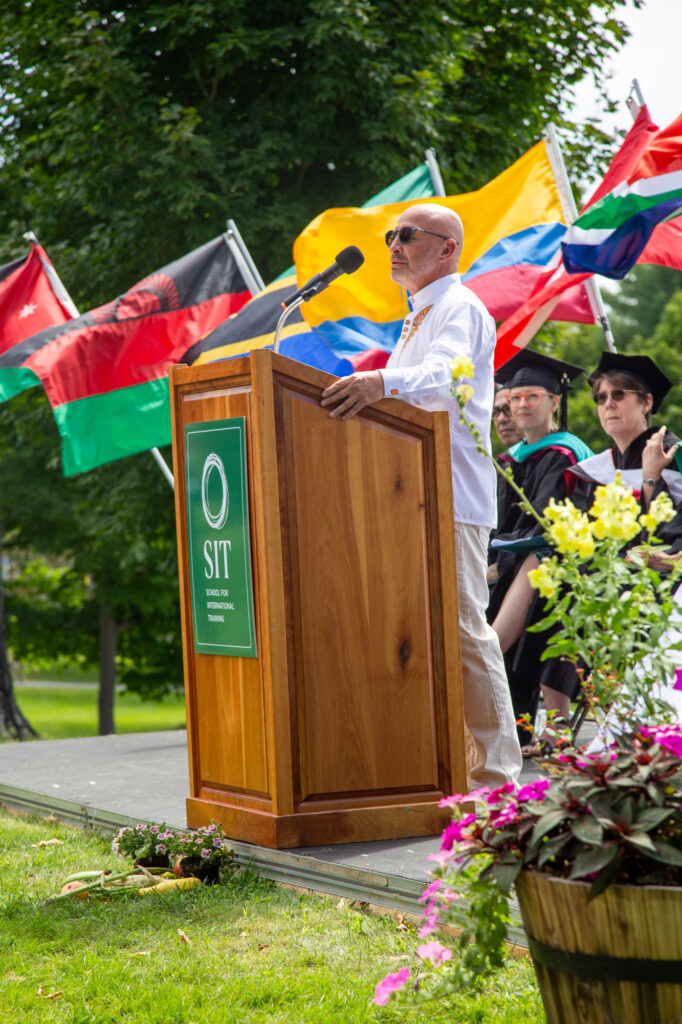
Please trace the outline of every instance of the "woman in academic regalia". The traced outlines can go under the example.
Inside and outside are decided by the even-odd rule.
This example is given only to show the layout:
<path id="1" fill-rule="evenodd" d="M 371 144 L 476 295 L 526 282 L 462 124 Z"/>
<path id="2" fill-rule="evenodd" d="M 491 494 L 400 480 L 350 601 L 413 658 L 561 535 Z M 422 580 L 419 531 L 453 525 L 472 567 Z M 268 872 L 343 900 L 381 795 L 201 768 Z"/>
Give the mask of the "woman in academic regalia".
<path id="1" fill-rule="evenodd" d="M 653 498 L 663 491 L 667 491 L 676 507 L 682 503 L 682 457 L 678 438 L 664 427 L 657 428 L 650 425 L 650 415 L 657 412 L 672 383 L 650 357 L 604 352 L 597 367 L 589 377 L 602 429 L 614 440 L 612 446 L 605 451 L 579 463 L 571 472 L 577 479 L 573 501 L 580 509 L 587 510 L 591 507 L 596 486 L 613 480 L 619 470 L 625 484 L 632 489 L 645 511 Z M 656 536 L 664 542 L 668 552 L 682 551 L 682 508 L 672 521 L 657 527 Z M 653 552 L 648 564 L 660 561 Z M 635 546 L 640 538 L 635 538 L 628 546 Z"/>
<path id="2" fill-rule="evenodd" d="M 541 686 L 547 710 L 557 713 L 557 721 L 566 719 L 570 711 L 570 701 L 578 692 L 579 682 L 575 669 L 570 663 L 554 660 L 542 662 L 540 658 L 547 641 L 547 633 L 526 633 L 525 628 L 542 617 L 541 604 L 527 582 L 527 573 L 539 564 L 532 550 L 542 532 L 534 517 L 520 509 L 517 500 L 505 501 L 493 544 L 496 558 L 498 581 L 493 588 L 489 610 L 489 619 L 498 634 L 505 657 L 515 713 L 534 716 Z M 500 457 L 512 466 L 515 479 L 540 515 L 552 499 L 561 500 L 571 494 L 576 481 L 567 471 L 591 454 L 591 450 L 577 437 L 566 430 L 567 392 L 570 383 L 584 371 L 580 368 L 527 349 L 522 351 L 498 371 L 497 380 L 508 388 L 508 400 L 516 426 L 524 434 L 523 439 Z M 556 414 L 561 404 L 561 425 L 557 429 Z M 520 733 L 522 743 L 530 738 Z"/>
<path id="3" fill-rule="evenodd" d="M 676 509 L 675 517 L 669 522 L 659 525 L 655 535 L 664 544 L 647 552 L 647 564 L 657 570 L 667 570 L 682 551 L 682 451 L 678 437 L 664 427 L 650 426 L 650 416 L 658 410 L 673 384 L 649 356 L 604 352 L 597 367 L 589 378 L 602 429 L 613 439 L 612 447 L 574 466 L 570 474 L 578 478 L 572 501 L 585 512 L 592 506 L 596 485 L 610 483 L 620 471 L 625 485 L 631 488 L 645 512 L 655 496 L 664 491 L 669 494 Z M 682 638 L 682 588 L 678 587 L 675 596 L 679 614 L 672 617 L 669 630 L 659 642 L 669 649 Z M 682 693 L 669 682 L 660 684 L 660 696 L 677 709 L 682 722 Z M 631 551 L 643 538 L 641 534 L 623 546 L 624 557 L 631 558 Z"/>

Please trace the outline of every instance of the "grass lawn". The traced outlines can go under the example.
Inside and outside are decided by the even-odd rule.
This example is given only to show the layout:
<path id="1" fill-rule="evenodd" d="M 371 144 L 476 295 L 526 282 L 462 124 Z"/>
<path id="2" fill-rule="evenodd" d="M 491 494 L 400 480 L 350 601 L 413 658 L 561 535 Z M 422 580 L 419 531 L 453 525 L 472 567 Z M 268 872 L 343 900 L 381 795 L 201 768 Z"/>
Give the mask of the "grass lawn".
<path id="1" fill-rule="evenodd" d="M 46 686 L 15 684 L 15 692 L 18 706 L 42 739 L 59 739 L 98 735 L 97 688 L 81 685 Z M 115 703 L 115 725 L 117 733 L 144 732 L 184 728 L 186 722 L 184 696 L 169 696 L 160 701 L 143 701 L 135 694 L 117 693 Z"/>
<path id="2" fill-rule="evenodd" d="M 43 905 L 46 897 L 59 889 L 62 879 L 75 870 L 121 866 L 102 837 L 48 822 L 0 813 L 0 1000 L 4 1020 L 39 1024 L 306 1024 L 422 1021 L 434 1024 L 539 1024 L 544 1020 L 530 960 L 512 960 L 483 990 L 416 1007 L 398 1002 L 379 1009 L 371 1004 L 375 984 L 388 972 L 413 965 L 418 936 L 389 917 L 374 918 L 352 910 L 336 898 L 307 896 L 281 889 L 242 870 L 230 884 L 140 899 L 136 894 L 107 903 L 92 900 Z M 37 846 L 41 840 L 60 839 L 63 845 Z"/>

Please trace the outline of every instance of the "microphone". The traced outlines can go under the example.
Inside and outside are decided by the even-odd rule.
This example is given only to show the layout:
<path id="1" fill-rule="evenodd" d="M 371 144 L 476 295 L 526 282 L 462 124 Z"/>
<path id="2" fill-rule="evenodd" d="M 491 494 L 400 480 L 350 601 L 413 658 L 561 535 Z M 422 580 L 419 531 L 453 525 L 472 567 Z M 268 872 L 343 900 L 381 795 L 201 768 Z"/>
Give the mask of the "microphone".
<path id="1" fill-rule="evenodd" d="M 328 287 L 336 278 L 343 274 L 350 274 L 356 271 L 364 262 L 364 257 L 361 251 L 355 246 L 349 246 L 337 254 L 335 262 L 324 271 L 315 275 L 299 289 L 282 302 L 282 307 L 286 309 L 299 298 L 306 302 Z"/>

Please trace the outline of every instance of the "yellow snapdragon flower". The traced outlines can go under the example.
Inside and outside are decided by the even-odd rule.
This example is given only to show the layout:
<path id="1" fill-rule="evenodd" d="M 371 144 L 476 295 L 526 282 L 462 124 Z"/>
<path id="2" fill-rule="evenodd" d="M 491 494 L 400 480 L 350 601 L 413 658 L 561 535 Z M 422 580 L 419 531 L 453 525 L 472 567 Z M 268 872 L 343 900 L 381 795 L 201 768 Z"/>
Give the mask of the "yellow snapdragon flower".
<path id="1" fill-rule="evenodd" d="M 474 388 L 468 384 L 461 384 L 456 387 L 456 394 L 460 405 L 464 405 L 468 403 L 473 396 L 474 392 Z"/>
<path id="2" fill-rule="evenodd" d="M 592 532 L 599 541 L 605 538 L 628 541 L 636 536 L 640 529 L 638 520 L 639 506 L 630 488 L 624 486 L 622 476 L 619 471 L 611 483 L 598 486 L 595 491 L 594 501 L 589 514 L 595 518 L 592 524 Z"/>
<path id="3" fill-rule="evenodd" d="M 550 540 L 560 553 L 565 554 L 576 553 L 581 560 L 589 559 L 594 552 L 594 541 L 590 528 L 590 523 L 586 514 L 578 510 L 569 499 L 559 502 L 552 498 L 544 511 L 545 517 L 551 522 L 547 532 Z"/>
<path id="4" fill-rule="evenodd" d="M 532 570 L 528 573 L 528 578 L 531 586 L 538 590 L 543 598 L 550 598 L 554 597 L 558 589 L 559 583 L 553 576 L 549 568 L 544 561 L 536 569 Z"/>
<path id="5" fill-rule="evenodd" d="M 473 362 L 469 357 L 463 356 L 459 356 L 454 359 L 451 366 L 452 377 L 454 381 L 462 378 L 473 378 L 474 374 L 474 367 Z"/>
<path id="6" fill-rule="evenodd" d="M 667 493 L 662 492 L 652 501 L 647 512 L 643 514 L 639 517 L 639 523 L 651 533 L 660 523 L 667 522 L 674 518 L 675 512 L 672 501 Z"/>

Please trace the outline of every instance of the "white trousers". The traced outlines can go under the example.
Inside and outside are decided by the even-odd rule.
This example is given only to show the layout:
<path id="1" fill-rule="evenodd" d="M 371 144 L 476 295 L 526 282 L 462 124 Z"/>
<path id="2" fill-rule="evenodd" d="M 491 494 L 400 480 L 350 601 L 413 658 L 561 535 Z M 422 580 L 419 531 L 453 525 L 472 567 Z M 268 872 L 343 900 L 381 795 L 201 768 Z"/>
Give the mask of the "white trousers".
<path id="1" fill-rule="evenodd" d="M 522 767 L 522 758 L 504 663 L 497 635 L 485 619 L 489 596 L 486 573 L 489 532 L 487 528 L 469 524 L 455 523 L 455 527 L 464 717 L 475 744 L 476 756 L 474 765 L 469 767 L 469 780 L 474 789 L 488 784 L 492 789 L 510 781 L 517 782 Z"/>

